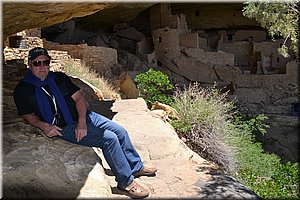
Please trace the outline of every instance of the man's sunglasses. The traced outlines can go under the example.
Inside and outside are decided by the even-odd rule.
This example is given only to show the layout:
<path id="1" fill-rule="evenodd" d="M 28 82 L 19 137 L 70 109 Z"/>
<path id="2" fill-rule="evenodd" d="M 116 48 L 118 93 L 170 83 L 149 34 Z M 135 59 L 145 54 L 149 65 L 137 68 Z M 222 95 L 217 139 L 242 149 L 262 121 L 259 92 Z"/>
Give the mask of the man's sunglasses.
<path id="1" fill-rule="evenodd" d="M 42 65 L 45 66 L 49 66 L 50 64 L 50 60 L 46 60 L 42 61 L 36 61 L 32 62 L 33 66 L 37 67 Z"/>

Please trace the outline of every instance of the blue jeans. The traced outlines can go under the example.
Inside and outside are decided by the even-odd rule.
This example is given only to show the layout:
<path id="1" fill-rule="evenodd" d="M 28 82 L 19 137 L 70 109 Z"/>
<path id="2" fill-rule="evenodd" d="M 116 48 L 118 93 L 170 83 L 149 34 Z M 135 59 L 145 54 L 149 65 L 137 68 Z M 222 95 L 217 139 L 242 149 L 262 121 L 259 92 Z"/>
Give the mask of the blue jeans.
<path id="1" fill-rule="evenodd" d="M 65 140 L 72 143 L 90 147 L 96 147 L 101 148 L 104 156 L 107 162 L 116 178 L 115 179 L 118 184 L 118 187 L 122 189 L 129 185 L 134 178 L 133 174 L 141 170 L 144 166 L 139 155 L 133 146 L 127 132 L 123 127 L 101 115 L 91 111 L 87 111 L 87 135 L 78 142 L 75 136 L 75 130 L 77 123 L 72 124 L 67 126 L 63 128 L 62 133 L 61 139 Z"/>

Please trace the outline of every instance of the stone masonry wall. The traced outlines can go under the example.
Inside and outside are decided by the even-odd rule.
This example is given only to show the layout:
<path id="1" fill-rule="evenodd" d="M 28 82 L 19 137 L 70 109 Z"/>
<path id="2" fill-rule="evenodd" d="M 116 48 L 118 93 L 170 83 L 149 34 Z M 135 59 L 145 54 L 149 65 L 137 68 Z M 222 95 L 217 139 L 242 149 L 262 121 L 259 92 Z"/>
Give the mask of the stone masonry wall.
<path id="1" fill-rule="evenodd" d="M 199 48 L 199 44 L 198 35 L 197 33 L 185 33 L 187 34 L 182 34 L 179 36 L 179 40 L 180 46 L 188 47 L 193 48 Z"/>
<path id="2" fill-rule="evenodd" d="M 23 49 L 15 48 L 5 47 L 3 51 L 4 57 L 4 62 L 8 60 L 21 59 L 23 59 L 25 63 L 27 63 L 27 59 L 26 59 L 28 55 L 28 49 Z"/>
<path id="3" fill-rule="evenodd" d="M 191 48 L 184 48 L 184 52 L 188 54 L 188 55 L 197 59 L 204 63 L 209 64 L 224 65 L 234 66 L 234 54 L 223 52 L 205 52 L 205 51 L 201 49 Z"/>
<path id="4" fill-rule="evenodd" d="M 113 68 L 114 66 L 118 64 L 117 55 L 117 50 L 112 48 L 102 47 L 90 46 L 86 46 L 88 47 L 84 48 L 83 55 L 83 60 L 87 66 L 90 66 L 96 71 L 100 74 L 106 76 L 104 77 L 108 77 L 112 74 L 109 74 Z"/>
<path id="5" fill-rule="evenodd" d="M 63 51 L 67 51 L 68 53 L 71 57 L 81 59 L 83 56 L 83 51 L 86 45 L 86 44 L 75 45 L 67 44 L 61 45 L 58 43 L 51 42 L 49 41 L 43 40 L 44 46 L 46 48 L 49 50 L 56 50 Z"/>
<path id="6" fill-rule="evenodd" d="M 188 28 L 187 22 L 186 20 L 186 16 L 183 14 L 179 14 L 178 18 L 176 15 L 172 15 L 177 17 L 177 26 L 179 33 L 179 35 L 182 34 L 190 32 Z"/>
<path id="7" fill-rule="evenodd" d="M 33 47 L 26 49 L 14 48 L 6 47 L 3 52 L 4 56 L 5 63 L 5 67 L 3 69 L 3 74 L 5 75 L 18 76 L 22 76 L 26 69 L 27 69 L 28 61 L 27 59 L 29 50 Z M 72 59 L 70 55 L 69 56 L 67 51 L 49 50 L 49 54 L 51 57 L 51 70 L 59 71 L 63 71 L 64 69 L 64 61 L 69 61 L 76 65 L 76 66 L 80 66 L 82 62 L 78 59 Z M 44 45 L 38 45 L 39 47 Z"/>
<path id="8" fill-rule="evenodd" d="M 36 47 L 44 47 L 43 40 L 38 37 L 28 37 L 26 35 L 24 39 L 27 41 L 27 45 L 28 49 L 30 49 Z"/>
<path id="9" fill-rule="evenodd" d="M 158 29 L 156 28 L 161 28 L 161 13 L 162 11 L 161 4 L 156 4 L 150 8 L 150 24 L 151 30 Z"/>
<path id="10" fill-rule="evenodd" d="M 208 39 L 207 38 L 199 37 L 198 36 L 199 44 L 199 48 L 207 51 L 209 49 L 208 44 Z"/>
<path id="11" fill-rule="evenodd" d="M 44 47 L 48 49 L 58 50 L 63 51 L 67 51 L 69 55 L 73 58 L 82 59 L 85 65 L 89 67 L 97 72 L 102 75 L 106 75 L 106 73 L 109 73 L 112 68 L 116 65 L 117 65 L 117 50 L 115 49 L 104 47 L 88 46 L 87 44 L 71 45 L 59 45 L 61 44 L 45 41 L 44 42 Z"/>
<path id="12" fill-rule="evenodd" d="M 266 40 L 266 31 L 250 30 L 240 30 L 235 33 L 235 41 L 248 41 L 249 36 L 250 37 L 252 38 L 254 42 L 261 42 Z"/>
<path id="13" fill-rule="evenodd" d="M 26 36 L 31 37 L 36 37 L 41 38 L 41 28 L 35 28 L 31 29 L 26 29 L 25 32 Z"/>
<path id="14" fill-rule="evenodd" d="M 275 42 L 268 42 L 254 43 L 254 51 L 259 52 L 257 51 L 261 51 L 263 53 L 261 54 L 270 58 L 270 62 L 272 62 L 272 66 L 275 68 L 281 68 L 285 66 L 291 59 L 289 58 L 284 58 L 283 56 L 279 55 L 277 50 L 283 42 L 283 40 L 278 40 Z"/>
<path id="15" fill-rule="evenodd" d="M 156 57 L 158 58 L 163 55 L 169 57 L 167 58 L 172 59 L 179 56 L 180 54 L 179 38 L 178 31 L 177 29 L 163 28 L 162 29 L 158 29 L 154 30 L 152 34 L 155 52 L 156 53 Z"/>
<path id="16" fill-rule="evenodd" d="M 249 66 L 250 61 L 249 58 L 249 51 L 250 45 L 249 47 L 249 42 L 236 42 L 232 43 L 226 43 L 220 44 L 220 45 L 218 50 L 233 54 L 235 55 L 235 62 L 234 60 L 235 66 L 240 66 L 242 65 Z"/>
<path id="17" fill-rule="evenodd" d="M 299 139 L 298 135 L 299 127 L 299 107 L 295 114 L 292 106 L 299 103 L 299 86 L 298 82 L 299 74 L 298 75 L 299 69 L 298 65 L 294 60 L 286 65 L 286 74 L 255 75 L 254 74 L 248 75 L 240 75 L 235 82 L 236 88 L 234 96 L 245 109 L 246 113 L 259 114 L 263 113 L 269 116 L 268 124 L 271 126 L 268 130 L 264 138 L 263 136 L 264 142 L 265 150 L 278 155 L 285 161 L 292 161 L 299 162 L 299 152 L 298 148 L 299 144 Z"/>
<path id="18" fill-rule="evenodd" d="M 291 107 L 292 103 L 298 102 L 299 95 L 298 76 L 298 67 L 295 61 L 294 61 L 287 64 L 286 69 L 287 70 L 286 74 L 255 75 L 254 74 L 248 75 L 242 75 L 237 78 L 236 83 L 236 96 L 239 101 L 245 105 L 248 109 L 254 113 L 266 113 L 270 114 L 291 115 Z"/>

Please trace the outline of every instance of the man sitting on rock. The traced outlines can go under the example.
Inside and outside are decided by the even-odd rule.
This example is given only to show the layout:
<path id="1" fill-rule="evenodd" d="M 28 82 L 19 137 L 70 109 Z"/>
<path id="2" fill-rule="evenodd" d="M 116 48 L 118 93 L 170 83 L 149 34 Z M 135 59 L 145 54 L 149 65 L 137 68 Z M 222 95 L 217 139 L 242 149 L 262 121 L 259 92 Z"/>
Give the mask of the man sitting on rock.
<path id="1" fill-rule="evenodd" d="M 85 99 L 80 92 L 80 88 L 73 84 L 68 76 L 61 72 L 52 72 L 49 68 L 51 58 L 45 48 L 37 47 L 29 50 L 28 63 L 30 69 L 16 87 L 14 91 L 14 100 L 18 110 L 18 114 L 24 118 L 28 123 L 40 129 L 49 137 L 56 137 L 72 143 L 92 147 L 96 147 L 101 148 L 105 158 L 116 178 L 118 184 L 118 188 L 134 198 L 143 198 L 149 196 L 149 190 L 137 183 L 133 178 L 145 175 L 149 176 L 155 175 L 156 169 L 144 166 L 139 155 L 133 146 L 126 130 L 121 126 L 97 113 L 87 110 Z"/>

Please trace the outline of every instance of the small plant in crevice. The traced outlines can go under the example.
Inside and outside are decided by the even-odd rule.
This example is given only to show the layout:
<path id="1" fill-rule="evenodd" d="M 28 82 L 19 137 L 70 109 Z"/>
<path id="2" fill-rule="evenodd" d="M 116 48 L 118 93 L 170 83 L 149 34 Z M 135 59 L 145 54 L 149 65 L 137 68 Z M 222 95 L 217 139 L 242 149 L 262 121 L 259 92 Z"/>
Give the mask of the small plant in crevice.
<path id="1" fill-rule="evenodd" d="M 137 88 L 139 89 L 140 93 L 140 97 L 142 97 L 146 102 L 149 108 L 154 101 L 156 101 L 169 105 L 172 103 L 172 96 L 166 94 L 169 93 L 173 89 L 173 85 L 172 85 L 168 76 L 162 72 L 154 69 L 150 68 L 147 72 L 138 74 L 135 79 L 137 83 Z"/>

